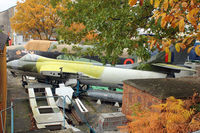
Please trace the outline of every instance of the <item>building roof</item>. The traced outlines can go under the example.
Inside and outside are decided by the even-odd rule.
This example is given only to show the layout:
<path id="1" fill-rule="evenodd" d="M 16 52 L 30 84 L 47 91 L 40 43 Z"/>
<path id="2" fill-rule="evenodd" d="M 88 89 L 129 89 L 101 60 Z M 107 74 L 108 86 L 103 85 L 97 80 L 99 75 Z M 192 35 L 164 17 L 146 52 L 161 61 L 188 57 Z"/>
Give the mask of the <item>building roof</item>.
<path id="1" fill-rule="evenodd" d="M 5 34 L 1 32 L 0 33 L 0 50 L 3 50 L 5 45 L 6 45 L 6 44 L 8 40 L 8 36 Z"/>
<path id="2" fill-rule="evenodd" d="M 140 90 L 149 94 L 160 99 L 165 99 L 171 96 L 173 96 L 176 98 L 186 98 L 192 96 L 195 90 L 198 92 L 200 92 L 200 78 L 194 77 L 190 77 L 188 78 L 178 78 L 156 79 L 152 79 L 132 80 L 128 80 L 124 81 L 124 83 L 129 85 Z"/>

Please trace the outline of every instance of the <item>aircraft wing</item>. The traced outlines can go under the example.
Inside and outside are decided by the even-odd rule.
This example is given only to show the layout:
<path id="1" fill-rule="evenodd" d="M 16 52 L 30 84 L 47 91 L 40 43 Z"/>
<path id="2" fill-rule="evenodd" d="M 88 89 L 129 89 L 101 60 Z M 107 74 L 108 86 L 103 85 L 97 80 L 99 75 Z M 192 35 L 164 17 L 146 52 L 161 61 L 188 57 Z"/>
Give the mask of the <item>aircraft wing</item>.
<path id="1" fill-rule="evenodd" d="M 86 77 L 98 79 L 101 75 L 103 71 L 103 67 L 99 66 L 91 65 L 79 64 L 79 65 L 77 64 L 69 63 L 66 65 L 60 65 L 59 63 L 57 64 L 47 64 L 40 66 L 40 69 L 39 67 L 38 72 L 45 76 L 47 76 L 60 77 L 61 73 L 64 74 L 72 74 L 72 75 L 74 74 L 82 76 L 86 76 Z"/>
<path id="2" fill-rule="evenodd" d="M 155 63 L 151 65 L 156 66 L 157 66 L 170 69 L 179 70 L 187 71 L 196 72 L 196 70 L 185 67 L 175 65 L 162 63 Z"/>
<path id="3" fill-rule="evenodd" d="M 61 70 L 62 68 L 63 70 L 63 67 L 58 65 L 42 65 L 39 71 L 40 71 L 40 73 L 47 71 L 50 72 L 62 72 L 60 71 L 64 72 L 73 73 L 78 73 L 74 70 L 69 68 L 67 70 L 65 67 L 65 71 Z"/>

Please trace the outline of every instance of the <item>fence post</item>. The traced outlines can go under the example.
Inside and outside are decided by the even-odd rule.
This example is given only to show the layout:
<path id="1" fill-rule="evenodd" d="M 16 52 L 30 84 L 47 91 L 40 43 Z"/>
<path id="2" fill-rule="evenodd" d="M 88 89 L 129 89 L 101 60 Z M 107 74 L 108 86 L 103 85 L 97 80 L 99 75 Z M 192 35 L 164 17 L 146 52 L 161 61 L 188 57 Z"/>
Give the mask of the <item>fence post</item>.
<path id="1" fill-rule="evenodd" d="M 63 125 L 64 127 L 63 128 L 65 129 L 65 106 L 66 102 L 65 101 L 65 97 L 63 96 L 62 95 L 63 99 Z"/>
<path id="2" fill-rule="evenodd" d="M 4 129 L 4 125 L 2 113 L 3 111 L 2 109 L 0 116 L 1 114 L 1 125 L 3 133 L 5 132 Z"/>
<path id="3" fill-rule="evenodd" d="M 11 101 L 11 133 L 14 133 L 14 114 L 13 105 L 13 101 Z"/>

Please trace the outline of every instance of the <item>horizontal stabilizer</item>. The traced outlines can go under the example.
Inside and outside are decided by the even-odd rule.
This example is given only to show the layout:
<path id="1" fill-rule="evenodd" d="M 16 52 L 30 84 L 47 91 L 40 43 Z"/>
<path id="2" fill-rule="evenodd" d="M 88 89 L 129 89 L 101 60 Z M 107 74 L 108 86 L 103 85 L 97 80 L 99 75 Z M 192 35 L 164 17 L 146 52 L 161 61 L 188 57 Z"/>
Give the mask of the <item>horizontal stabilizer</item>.
<path id="1" fill-rule="evenodd" d="M 156 66 L 170 69 L 176 70 L 180 70 L 187 71 L 196 72 L 196 70 L 184 67 L 175 65 L 168 64 L 162 63 L 155 63 L 151 65 Z"/>

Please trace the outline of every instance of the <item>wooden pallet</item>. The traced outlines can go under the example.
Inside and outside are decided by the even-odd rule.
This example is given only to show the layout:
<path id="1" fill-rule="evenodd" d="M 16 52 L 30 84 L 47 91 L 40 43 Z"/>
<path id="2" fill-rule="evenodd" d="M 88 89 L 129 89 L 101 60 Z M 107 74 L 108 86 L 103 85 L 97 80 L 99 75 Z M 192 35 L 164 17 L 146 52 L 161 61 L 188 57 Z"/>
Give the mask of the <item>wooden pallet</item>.
<path id="1" fill-rule="evenodd" d="M 64 117 L 62 113 L 58 107 L 57 107 L 52 93 L 50 88 L 45 88 L 45 95 L 47 96 L 46 100 L 47 99 L 48 106 L 38 106 L 37 103 L 34 90 L 33 88 L 28 88 L 29 100 L 32 112 L 33 112 L 33 116 L 36 122 L 36 124 L 39 129 L 44 128 L 51 126 L 55 126 L 56 125 L 62 127 L 60 126 L 64 126 Z M 65 125 L 66 127 L 67 123 L 65 120 Z"/>

